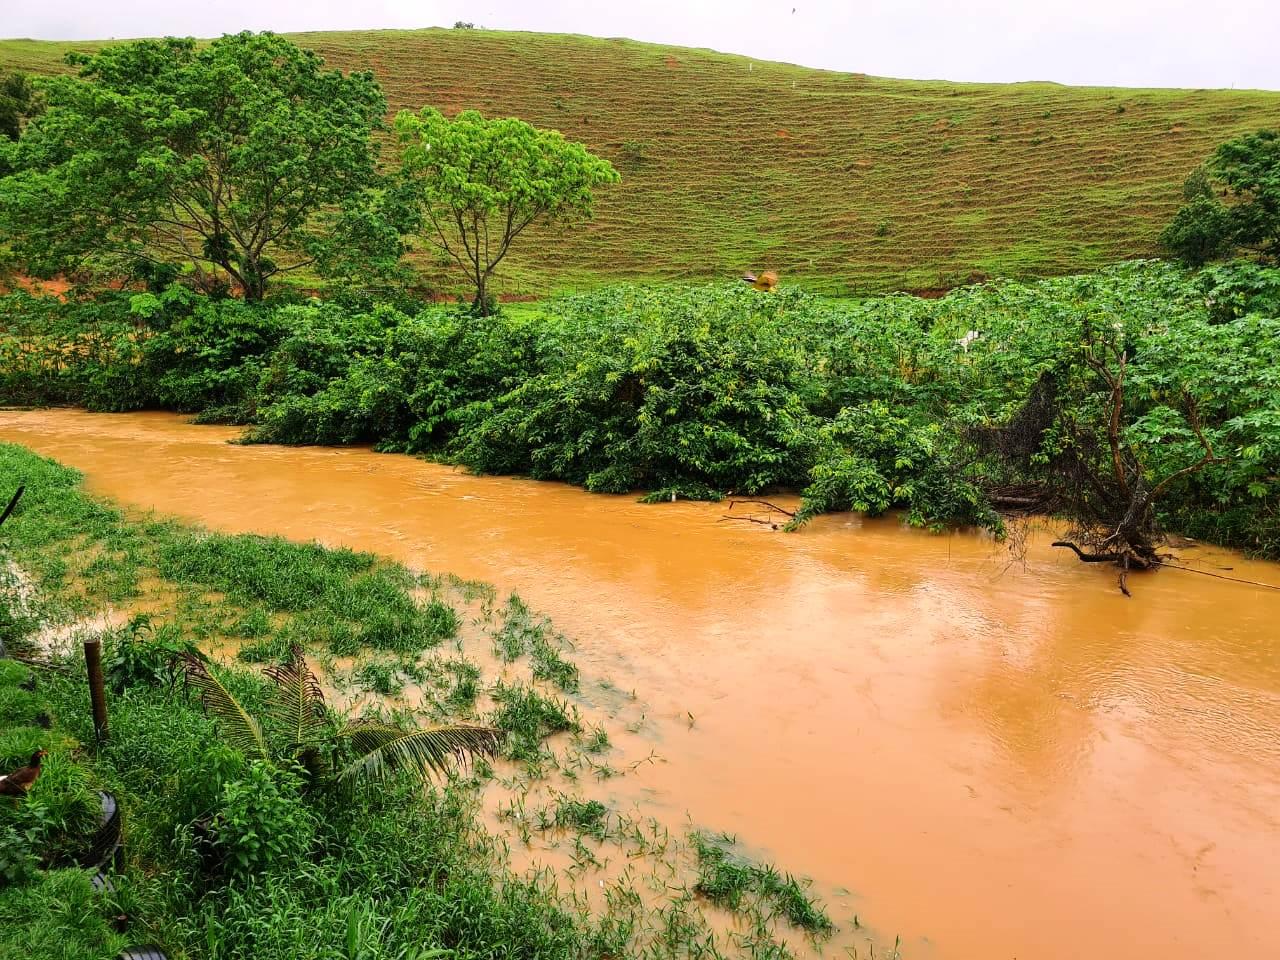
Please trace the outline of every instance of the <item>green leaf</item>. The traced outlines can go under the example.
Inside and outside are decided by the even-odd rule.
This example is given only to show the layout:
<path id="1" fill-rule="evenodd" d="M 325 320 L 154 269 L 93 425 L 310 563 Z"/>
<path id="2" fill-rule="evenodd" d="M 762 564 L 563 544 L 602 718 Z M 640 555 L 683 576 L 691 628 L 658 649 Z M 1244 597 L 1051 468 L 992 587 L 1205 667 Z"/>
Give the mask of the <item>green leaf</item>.
<path id="1" fill-rule="evenodd" d="M 322 737 L 326 715 L 324 696 L 318 679 L 306 663 L 302 648 L 297 644 L 292 644 L 288 658 L 283 664 L 267 666 L 263 671 L 277 686 L 276 697 L 269 703 L 269 711 L 290 734 L 290 749 L 297 751 L 317 747 Z"/>
<path id="2" fill-rule="evenodd" d="M 187 683 L 198 690 L 205 709 L 217 721 L 228 744 L 249 759 L 269 760 L 266 744 L 259 724 L 209 670 L 208 665 L 203 657 L 194 653 L 185 653 L 182 658 Z"/>
<path id="3" fill-rule="evenodd" d="M 473 756 L 494 756 L 500 747 L 503 737 L 502 731 L 489 727 L 470 725 L 448 725 L 408 731 L 372 721 L 355 721 L 340 731 L 340 736 L 349 740 L 359 756 L 338 775 L 339 784 L 350 786 L 359 781 L 378 781 L 400 770 L 411 770 L 424 778 L 446 774 L 453 764 L 462 763 Z"/>

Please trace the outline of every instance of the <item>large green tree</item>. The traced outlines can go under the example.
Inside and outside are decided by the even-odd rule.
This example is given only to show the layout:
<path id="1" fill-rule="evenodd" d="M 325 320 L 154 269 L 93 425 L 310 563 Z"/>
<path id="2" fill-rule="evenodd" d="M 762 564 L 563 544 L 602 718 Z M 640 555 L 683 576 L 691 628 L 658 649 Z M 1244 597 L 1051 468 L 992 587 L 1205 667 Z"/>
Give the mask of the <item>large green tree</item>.
<path id="1" fill-rule="evenodd" d="M 19 142 L 2 148 L 11 172 L 0 181 L 0 231 L 11 237 L 15 254 L 35 272 L 53 272 L 90 264 L 193 266 L 224 273 L 251 300 L 261 299 L 272 276 L 310 265 L 342 208 L 375 183 L 375 147 L 370 136 L 385 114 L 385 98 L 371 74 L 325 70 L 319 56 L 273 34 L 240 33 L 201 46 L 191 39 L 144 40 L 112 46 L 95 55 L 70 55 L 80 73 L 42 82 L 47 111 L 27 126 Z"/>
<path id="2" fill-rule="evenodd" d="M 1198 266 L 1239 249 L 1248 250 L 1267 260 L 1280 263 L 1280 131 L 1262 130 L 1226 142 L 1219 146 L 1202 167 L 1189 177 L 1184 188 L 1185 204 L 1162 235 L 1164 245 L 1189 264 Z"/>
<path id="3" fill-rule="evenodd" d="M 542 130 L 516 119 L 488 119 L 475 111 L 465 111 L 450 119 L 429 106 L 417 113 L 401 112 L 394 123 L 403 147 L 402 175 L 423 220 L 425 236 L 466 272 L 475 292 L 474 309 L 483 316 L 491 311 L 488 282 L 516 239 L 533 223 L 568 223 L 591 217 L 595 188 L 620 179 L 613 167 L 578 143 L 566 140 L 558 131 Z"/>

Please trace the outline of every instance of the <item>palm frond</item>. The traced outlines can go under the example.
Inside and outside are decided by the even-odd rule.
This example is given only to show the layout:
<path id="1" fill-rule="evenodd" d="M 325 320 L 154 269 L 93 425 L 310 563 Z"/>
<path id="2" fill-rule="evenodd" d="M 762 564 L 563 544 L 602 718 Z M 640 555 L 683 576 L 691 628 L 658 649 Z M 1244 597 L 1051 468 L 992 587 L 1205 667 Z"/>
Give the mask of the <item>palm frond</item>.
<path id="1" fill-rule="evenodd" d="M 266 667 L 263 673 L 277 685 L 276 696 L 268 708 L 271 715 L 281 723 L 288 732 L 291 750 L 303 750 L 316 746 L 322 737 L 325 717 L 325 700 L 319 681 L 307 664 L 301 647 L 295 643 L 290 649 L 288 658 L 283 664 Z"/>
<path id="2" fill-rule="evenodd" d="M 501 744 L 504 732 L 494 728 L 475 725 L 449 725 L 406 731 L 392 726 L 370 721 L 356 721 L 349 724 L 340 732 L 340 736 L 349 739 L 359 756 L 339 774 L 338 782 L 348 787 L 361 779 L 372 781 L 380 780 L 399 770 L 410 769 L 423 778 L 447 774 L 451 762 L 462 763 L 475 756 L 494 756 Z"/>
<path id="3" fill-rule="evenodd" d="M 209 670 L 206 661 L 196 653 L 186 652 L 181 658 L 184 667 L 186 683 L 199 691 L 201 700 L 206 710 L 222 728 L 222 735 L 229 745 L 251 759 L 269 759 L 266 744 L 259 724 Z"/>

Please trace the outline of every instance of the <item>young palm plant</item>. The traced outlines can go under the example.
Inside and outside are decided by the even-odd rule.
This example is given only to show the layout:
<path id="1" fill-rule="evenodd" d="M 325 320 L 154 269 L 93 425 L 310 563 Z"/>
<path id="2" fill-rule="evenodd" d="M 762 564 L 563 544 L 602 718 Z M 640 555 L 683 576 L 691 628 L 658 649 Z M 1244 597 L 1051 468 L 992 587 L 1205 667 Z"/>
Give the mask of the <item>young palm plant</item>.
<path id="1" fill-rule="evenodd" d="M 401 770 L 410 770 L 424 778 L 446 774 L 451 762 L 462 763 L 473 756 L 494 756 L 502 741 L 502 731 L 490 727 L 458 724 L 406 730 L 370 720 L 349 720 L 338 725 L 332 724 L 319 681 L 306 662 L 302 649 L 295 643 L 284 663 L 266 668 L 265 675 L 274 682 L 273 695 L 266 705 L 272 731 L 282 734 L 284 742 L 271 744 L 260 723 L 210 671 L 206 660 L 192 652 L 182 656 L 187 683 L 198 690 L 206 711 L 217 721 L 228 744 L 249 758 L 275 764 L 284 759 L 303 766 L 315 781 L 329 781 L 347 790 L 359 783 L 379 780 Z M 355 757 L 336 770 L 330 761 L 346 743 Z"/>

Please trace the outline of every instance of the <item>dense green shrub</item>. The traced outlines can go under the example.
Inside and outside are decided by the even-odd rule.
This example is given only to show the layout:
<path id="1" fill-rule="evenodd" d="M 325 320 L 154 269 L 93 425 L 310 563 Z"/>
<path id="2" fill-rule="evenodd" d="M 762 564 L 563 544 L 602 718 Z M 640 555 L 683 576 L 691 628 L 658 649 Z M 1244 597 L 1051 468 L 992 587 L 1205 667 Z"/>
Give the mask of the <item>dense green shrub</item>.
<path id="1" fill-rule="evenodd" d="M 148 615 L 136 615 L 122 628 L 104 637 L 105 654 L 103 660 L 105 678 L 115 693 L 121 693 L 130 687 L 146 685 L 171 685 L 177 681 L 177 672 L 174 665 L 175 658 L 184 652 L 195 649 L 189 641 L 183 641 L 175 624 L 163 624 L 155 630 Z"/>
<path id="2" fill-rule="evenodd" d="M 1002 530 L 1001 520 L 989 506 L 981 490 L 953 467 L 957 458 L 946 449 L 955 441 L 938 421 L 929 422 L 897 415 L 884 402 L 874 402 L 844 409 L 821 430 L 824 451 L 810 471 L 809 484 L 803 489 L 803 504 L 790 526 L 797 527 L 817 514 L 835 510 L 855 510 L 876 516 L 898 504 L 906 507 L 911 524 L 921 526 L 949 523 L 982 525 L 996 531 Z"/>
<path id="3" fill-rule="evenodd" d="M 1102 331 L 1128 353 L 1127 435 L 1151 476 L 1161 476 L 1194 459 L 1198 442 L 1180 413 L 1193 401 L 1214 449 L 1224 460 L 1169 491 L 1159 507 L 1169 523 L 1273 556 L 1280 555 L 1280 443 L 1277 371 L 1280 271 L 1243 262 L 1190 273 L 1169 264 L 1134 262 L 1093 274 L 1025 283 L 983 282 L 932 301 L 900 295 L 844 303 L 785 289 L 766 296 L 740 286 L 613 287 L 482 320 L 456 308 L 376 305 L 356 296 L 283 305 L 204 300 L 178 287 L 65 302 L 23 295 L 0 298 L 0 402 L 80 403 L 99 410 L 162 406 L 252 425 L 248 440 L 288 443 L 374 443 L 381 449 L 425 454 L 482 471 L 568 481 L 602 492 L 646 491 L 657 500 L 789 489 L 804 491 L 800 522 L 826 509 L 903 510 L 913 524 L 969 523 L 1000 529 L 987 495 L 1001 486 L 1042 479 L 1029 457 L 1051 458 L 1061 433 L 1046 432 L 1017 468 L 977 442 L 1015 417 L 1044 377 L 1053 383 L 1062 415 L 1087 424 L 1106 403 L 1082 361 L 1084 341 Z M 407 650 L 405 619 L 392 614 L 379 646 Z M 356 641 L 340 631 L 331 638 L 335 651 Z"/>
<path id="4" fill-rule="evenodd" d="M 705 498 L 732 489 L 750 492 L 798 483 L 813 443 L 813 417 L 805 406 L 809 375 L 799 343 L 786 332 L 788 298 L 765 299 L 745 291 L 714 289 L 695 297 L 672 291 L 620 288 L 570 304 L 560 338 L 572 337 L 571 346 L 548 353 L 546 370 L 474 411 L 454 451 L 458 461 L 481 472 L 524 473 L 540 478 L 568 480 L 605 493 L 642 489 Z"/>
<path id="5" fill-rule="evenodd" d="M 417 452 L 437 449 L 456 435 L 460 416 L 469 404 L 483 402 L 507 392 L 537 365 L 535 332 L 530 322 L 495 316 L 482 323 L 455 309 L 431 308 L 411 316 L 386 308 L 350 315 L 327 306 L 293 310 L 294 332 L 274 354 L 259 390 L 258 425 L 251 436 L 258 441 L 293 443 L 377 442 L 382 448 Z"/>
<path id="6" fill-rule="evenodd" d="M 211 300 L 194 295 L 183 286 L 172 285 L 159 294 L 143 293 L 130 298 L 130 313 L 147 322 L 147 333 L 140 341 L 147 368 L 156 371 L 153 400 L 156 405 L 184 412 L 212 411 L 242 423 L 252 416 L 252 402 L 262 373 L 263 356 L 277 345 L 287 331 L 282 310 L 261 309 L 232 299 Z"/>
<path id="7" fill-rule="evenodd" d="M 242 777 L 224 783 L 218 807 L 211 824 L 212 846 L 222 868 L 240 879 L 272 871 L 290 871 L 309 858 L 315 838 L 315 815 L 301 802 L 303 781 L 301 777 L 277 765 L 265 762 L 256 762 L 248 765 Z"/>

